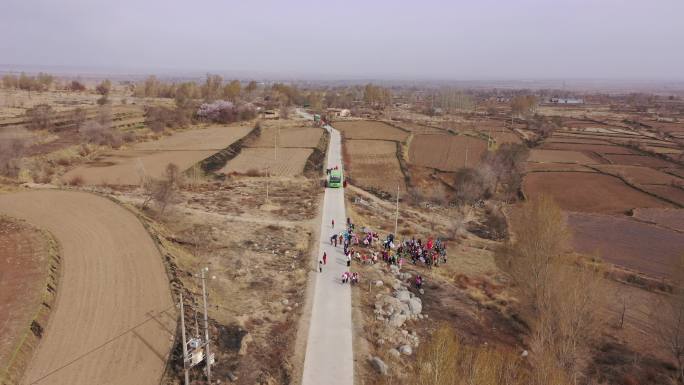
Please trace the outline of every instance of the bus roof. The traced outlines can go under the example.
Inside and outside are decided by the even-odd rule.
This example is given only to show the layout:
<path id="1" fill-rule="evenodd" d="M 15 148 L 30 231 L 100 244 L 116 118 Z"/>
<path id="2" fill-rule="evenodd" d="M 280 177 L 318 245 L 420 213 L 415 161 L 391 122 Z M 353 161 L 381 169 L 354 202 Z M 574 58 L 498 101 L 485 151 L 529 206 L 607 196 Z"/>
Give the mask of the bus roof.
<path id="1" fill-rule="evenodd" d="M 342 171 L 338 169 L 339 170 L 331 170 L 331 176 L 342 176 Z"/>

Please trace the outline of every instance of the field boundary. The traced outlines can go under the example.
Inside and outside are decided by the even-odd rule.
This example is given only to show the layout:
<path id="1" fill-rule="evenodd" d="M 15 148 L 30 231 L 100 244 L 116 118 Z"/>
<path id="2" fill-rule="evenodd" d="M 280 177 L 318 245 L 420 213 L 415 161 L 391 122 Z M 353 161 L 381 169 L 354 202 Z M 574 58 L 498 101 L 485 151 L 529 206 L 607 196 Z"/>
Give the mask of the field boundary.
<path id="1" fill-rule="evenodd" d="M 49 316 L 57 298 L 57 291 L 62 272 L 61 269 L 61 247 L 58 240 L 51 233 L 44 229 L 38 228 L 31 225 L 31 228 L 37 230 L 44 238 L 47 242 L 48 256 L 48 274 L 44 286 L 44 291 L 42 297 L 42 301 L 31 320 L 31 322 L 25 329 L 10 356 L 6 366 L 1 369 L 0 374 L 0 384 L 5 385 L 18 384 L 23 376 L 26 367 L 32 356 L 33 352 L 41 340 L 42 334 L 50 320 Z M 9 217 L 15 221 L 28 222 L 15 218 Z"/>
<path id="2" fill-rule="evenodd" d="M 630 187 L 636 190 L 649 195 L 655 198 L 669 203 L 674 205 L 678 208 L 684 208 L 681 204 L 659 195 L 643 189 L 638 185 L 629 181 L 623 177 L 619 175 L 610 174 L 604 172 L 599 169 L 595 168 L 590 165 L 586 166 L 594 170 L 598 173 L 604 175 L 616 178 L 620 180 L 625 184 Z"/>
<path id="3" fill-rule="evenodd" d="M 306 177 L 314 178 L 322 176 L 329 142 L 330 138 L 330 134 L 327 130 L 323 130 L 323 134 L 322 134 L 318 144 L 313 150 L 313 151 L 309 156 L 306 161 L 303 173 Z"/>
<path id="4" fill-rule="evenodd" d="M 227 147 L 203 160 L 198 163 L 201 169 L 207 174 L 212 173 L 224 167 L 227 163 L 238 155 L 239 155 L 246 142 L 261 135 L 261 129 L 260 124 L 256 123 L 250 132 Z"/>

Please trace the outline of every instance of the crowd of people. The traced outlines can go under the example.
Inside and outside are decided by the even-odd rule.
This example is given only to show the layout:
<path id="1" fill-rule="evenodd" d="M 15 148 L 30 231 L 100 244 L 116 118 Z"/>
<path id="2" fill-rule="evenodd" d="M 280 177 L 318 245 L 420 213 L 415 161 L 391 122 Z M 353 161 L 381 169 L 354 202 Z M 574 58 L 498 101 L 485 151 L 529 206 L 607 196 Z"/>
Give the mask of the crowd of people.
<path id="1" fill-rule="evenodd" d="M 436 267 L 447 262 L 447 242 L 439 238 L 429 237 L 424 243 L 422 239 L 413 238 L 400 241 L 396 240 L 394 234 L 389 234 L 381 241 L 379 234 L 365 227 L 357 231 L 355 226 L 348 217 L 343 231 L 333 233 L 330 237 L 330 243 L 335 247 L 342 246 L 347 266 L 349 270 L 353 261 L 364 264 L 375 264 L 381 260 L 389 265 L 396 265 L 400 269 L 408 262 L 414 265 L 422 265 L 429 268 Z M 359 273 L 347 271 L 342 275 L 342 283 L 359 283 Z M 414 285 L 419 288 L 423 285 L 423 279 L 420 275 L 415 278 Z M 333 219 L 331 225 L 334 230 L 335 224 Z M 381 244 L 380 248 L 375 246 Z"/>

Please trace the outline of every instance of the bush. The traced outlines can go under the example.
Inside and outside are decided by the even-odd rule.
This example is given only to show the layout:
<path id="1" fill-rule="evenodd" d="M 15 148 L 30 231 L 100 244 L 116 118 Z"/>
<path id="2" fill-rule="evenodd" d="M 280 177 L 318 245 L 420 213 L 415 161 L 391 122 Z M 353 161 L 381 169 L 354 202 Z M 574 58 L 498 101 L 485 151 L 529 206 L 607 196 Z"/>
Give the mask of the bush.
<path id="1" fill-rule="evenodd" d="M 73 186 L 80 186 L 84 184 L 84 180 L 82 176 L 78 175 L 74 175 L 76 176 L 71 177 L 67 182 L 68 185 Z"/>
<path id="2" fill-rule="evenodd" d="M 55 113 L 50 105 L 46 104 L 39 104 L 34 107 L 29 109 L 26 111 L 27 125 L 28 128 L 37 130 L 42 129 L 50 130 L 54 129 L 54 123 Z"/>
<path id="3" fill-rule="evenodd" d="M 11 177 L 16 177 L 20 170 L 20 160 L 24 153 L 27 146 L 27 141 L 22 138 L 12 138 L 10 139 L 0 139 L 0 175 Z"/>
<path id="4" fill-rule="evenodd" d="M 101 145 L 108 145 L 114 148 L 118 148 L 124 143 L 120 133 L 110 127 L 103 126 L 99 123 L 93 121 L 89 121 L 81 127 L 79 131 L 82 137 L 86 142 Z"/>

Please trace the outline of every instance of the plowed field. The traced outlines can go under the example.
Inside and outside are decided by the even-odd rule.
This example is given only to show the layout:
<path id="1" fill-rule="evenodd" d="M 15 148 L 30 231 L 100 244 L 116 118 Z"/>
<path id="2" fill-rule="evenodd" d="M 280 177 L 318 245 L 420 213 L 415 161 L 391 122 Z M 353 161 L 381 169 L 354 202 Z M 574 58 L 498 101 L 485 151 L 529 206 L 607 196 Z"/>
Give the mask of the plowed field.
<path id="1" fill-rule="evenodd" d="M 651 185 L 647 186 L 644 186 L 644 189 L 657 195 L 684 206 L 684 190 L 673 186 L 665 185 Z"/>
<path id="2" fill-rule="evenodd" d="M 344 144 L 349 160 L 349 173 L 354 184 L 362 188 L 369 188 L 386 192 L 390 194 L 396 194 L 397 185 L 402 192 L 406 190 L 405 182 L 396 153 L 396 145 L 394 142 L 373 140 L 346 140 Z"/>
<path id="3" fill-rule="evenodd" d="M 615 164 L 639 166 L 658 168 L 672 167 L 673 164 L 663 160 L 656 158 L 648 156 L 636 155 L 617 155 L 609 154 L 603 156 L 610 161 Z"/>
<path id="4" fill-rule="evenodd" d="M 313 148 L 317 146 L 323 132 L 321 128 L 307 127 L 293 127 L 283 128 L 279 130 L 275 126 L 261 129 L 261 135 L 247 145 L 247 147 L 268 147 L 273 148 L 275 144 L 276 132 L 278 136 L 277 147 L 292 147 Z"/>
<path id="5" fill-rule="evenodd" d="M 277 148 L 277 160 L 273 148 L 265 147 L 267 148 L 243 148 L 238 156 L 228 162 L 226 166 L 219 171 L 228 174 L 233 172 L 240 173 L 246 173 L 247 171 L 254 170 L 265 175 L 268 173 L 273 176 L 294 176 L 302 173 L 307 161 L 313 150 L 309 148 Z"/>
<path id="6" fill-rule="evenodd" d="M 635 210 L 633 215 L 635 219 L 654 223 L 658 225 L 682 232 L 684 232 L 684 210 L 678 209 L 663 209 L 648 208 L 644 209 L 639 209 Z"/>
<path id="7" fill-rule="evenodd" d="M 673 181 L 677 180 L 682 181 L 682 179 L 676 177 L 647 167 L 619 165 L 595 165 L 596 168 L 606 173 L 616 175 L 623 175 L 630 180 L 639 184 L 669 184 Z"/>
<path id="8" fill-rule="evenodd" d="M 597 173 L 571 172 L 543 172 L 526 174 L 523 183 L 523 189 L 528 197 L 533 197 L 543 194 L 551 195 L 563 209 L 571 211 L 606 213 L 623 213 L 633 208 L 650 207 L 662 208 L 672 206 L 666 202 L 634 189 L 615 177 Z"/>
<path id="9" fill-rule="evenodd" d="M 442 135 L 416 135 L 411 141 L 409 152 L 409 161 L 414 165 L 424 167 L 434 168 L 443 171 L 456 171 L 461 168 L 466 166 L 471 167 L 476 165 L 479 161 L 483 154 L 487 149 L 487 143 L 483 140 L 466 136 Z"/>
<path id="10" fill-rule="evenodd" d="M 569 163 L 590 164 L 596 163 L 596 161 L 581 152 L 574 151 L 552 150 L 531 149 L 528 161 L 533 162 Z"/>
<path id="11" fill-rule="evenodd" d="M 60 242 L 62 272 L 56 301 L 51 313 L 50 321 L 27 369 L 22 384 L 77 385 L 108 384 L 114 385 L 159 383 L 176 328 L 176 317 L 168 280 L 159 252 L 145 229 L 134 214 L 107 199 L 86 193 L 44 190 L 0 195 L 0 213 L 22 219 L 38 227 L 48 230 Z"/>
<path id="12" fill-rule="evenodd" d="M 47 241 L 38 230 L 33 228 L 22 222 L 0 217 L 0 336 L 0 370 L 4 370 L 22 339 L 23 334 L 27 332 L 34 316 L 38 311 L 42 301 L 42 296 L 46 289 L 48 270 L 48 249 Z"/>
<path id="13" fill-rule="evenodd" d="M 625 218 L 604 215 L 571 213 L 568 218 L 568 223 L 573 231 L 573 245 L 577 251 L 590 255 L 597 253 L 606 261 L 648 274 L 658 278 L 669 277 L 673 270 L 684 249 L 684 234 Z"/>
<path id="14" fill-rule="evenodd" d="M 374 121 L 342 121 L 333 123 L 335 129 L 339 130 L 346 139 L 376 139 L 381 140 L 404 141 L 408 138 L 409 133 L 385 123 Z"/>

